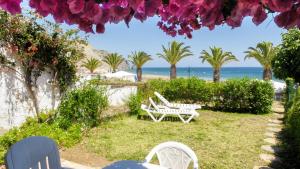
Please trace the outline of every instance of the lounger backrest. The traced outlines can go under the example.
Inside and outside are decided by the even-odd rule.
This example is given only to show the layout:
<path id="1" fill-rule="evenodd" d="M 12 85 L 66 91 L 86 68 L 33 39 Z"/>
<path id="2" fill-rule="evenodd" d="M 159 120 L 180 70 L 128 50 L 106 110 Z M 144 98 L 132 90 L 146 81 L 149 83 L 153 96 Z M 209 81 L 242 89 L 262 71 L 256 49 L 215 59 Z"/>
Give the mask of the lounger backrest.
<path id="1" fill-rule="evenodd" d="M 6 168 L 9 169 L 61 169 L 61 166 L 59 154 L 56 144 L 54 141 L 46 137 L 43 137 L 35 136 L 33 137 L 29 137 L 18 142 L 13 145 L 10 149 L 6 155 Z"/>
<path id="2" fill-rule="evenodd" d="M 159 161 L 160 166 L 168 168 L 177 169 L 187 169 L 192 161 L 193 161 L 193 167 L 194 169 L 198 169 L 198 161 L 197 157 L 193 151 L 188 147 L 185 145 L 181 143 L 175 142 L 167 142 L 160 144 L 153 148 L 146 158 L 146 162 L 149 163 L 155 154 L 157 157 Z"/>
<path id="3" fill-rule="evenodd" d="M 160 110 L 159 109 L 159 108 L 152 99 L 153 98 L 149 97 L 150 104 L 153 106 L 156 111 Z"/>
<path id="4" fill-rule="evenodd" d="M 158 92 L 154 92 L 155 95 L 167 106 L 171 105 L 169 104 L 171 103 L 160 94 Z"/>

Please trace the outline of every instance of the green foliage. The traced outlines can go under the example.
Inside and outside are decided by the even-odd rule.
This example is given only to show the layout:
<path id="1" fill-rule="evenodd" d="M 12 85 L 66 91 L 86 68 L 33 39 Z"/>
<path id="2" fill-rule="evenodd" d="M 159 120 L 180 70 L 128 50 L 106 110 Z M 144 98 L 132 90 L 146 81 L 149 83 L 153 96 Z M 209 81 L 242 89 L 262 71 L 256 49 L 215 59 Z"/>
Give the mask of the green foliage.
<path id="1" fill-rule="evenodd" d="M 293 165 L 296 165 L 292 167 L 295 168 L 299 168 L 300 164 L 300 121 L 300 89 L 298 89 L 297 94 L 294 99 L 292 107 L 289 110 L 287 114 L 286 125 L 288 137 L 288 143 L 289 143 L 291 148 L 290 153 L 293 154 L 293 161 L 294 159 Z"/>
<path id="2" fill-rule="evenodd" d="M 166 60 L 166 61 L 172 65 L 176 65 L 180 60 L 184 58 L 192 55 L 192 52 L 190 50 L 190 46 L 184 46 L 184 43 L 179 43 L 175 41 L 172 41 L 167 48 L 164 46 L 162 46 L 163 50 L 163 53 L 158 53 L 157 55 L 162 58 Z"/>
<path id="3" fill-rule="evenodd" d="M 127 103 L 127 104 L 130 110 L 130 115 L 136 115 L 140 114 L 142 110 L 141 111 L 142 98 L 140 94 L 138 93 L 139 94 L 134 94 L 130 95 L 129 99 Z"/>
<path id="4" fill-rule="evenodd" d="M 296 28 L 292 29 L 288 29 L 290 30 L 286 33 L 282 34 L 282 42 L 278 53 L 272 62 L 273 70 L 275 77 L 284 80 L 289 77 L 294 78 L 296 82 L 300 83 L 300 30 Z"/>
<path id="5" fill-rule="evenodd" d="M 136 66 L 138 68 L 142 68 L 143 65 L 147 62 L 153 59 L 146 53 L 141 51 L 138 52 L 135 52 L 133 53 L 128 57 L 130 62 Z"/>
<path id="6" fill-rule="evenodd" d="M 244 53 L 248 54 L 245 56 L 245 59 L 253 58 L 255 59 L 265 68 L 271 69 L 272 66 L 271 63 L 273 59 L 276 55 L 276 50 L 277 52 L 276 46 L 275 48 L 271 42 L 262 42 L 257 44 L 256 48 L 250 47 L 249 46 L 249 50 Z"/>
<path id="7" fill-rule="evenodd" d="M 27 137 L 32 136 L 46 136 L 56 141 L 60 148 L 61 147 L 70 147 L 76 144 L 81 140 L 82 136 L 82 132 L 81 125 L 76 124 L 72 124 L 68 129 L 62 129 L 57 122 L 49 122 L 48 115 L 42 115 L 44 120 L 44 121 L 40 122 L 35 118 L 28 118 L 26 122 L 20 127 L 18 128 L 14 128 L 10 130 L 2 136 L 0 138 L 0 164 L 4 164 L 4 157 L 6 153 L 10 146 L 11 146 L 15 143 Z"/>
<path id="8" fill-rule="evenodd" d="M 110 54 L 104 57 L 104 58 L 103 62 L 107 63 L 111 68 L 113 72 L 116 72 L 121 63 L 122 63 L 126 60 L 122 57 L 123 56 L 116 53 L 111 53 L 113 54 Z"/>
<path id="9" fill-rule="evenodd" d="M 228 80 L 224 82 L 216 83 L 209 82 L 195 78 L 188 79 L 180 78 L 169 81 L 157 80 L 152 80 L 143 86 L 139 88 L 140 91 L 143 95 L 143 99 L 146 100 L 150 97 L 153 97 L 154 90 L 160 93 L 170 101 L 175 101 L 189 103 L 198 103 L 206 105 L 218 110 L 233 111 L 233 112 L 248 113 L 259 114 L 268 113 L 271 111 L 271 107 L 273 100 L 274 94 L 274 90 L 272 86 L 269 82 L 254 80 L 246 79 Z"/>
<path id="10" fill-rule="evenodd" d="M 75 123 L 79 123 L 86 127 L 93 127 L 99 124 L 100 120 L 100 115 L 103 110 L 108 106 L 108 102 L 107 97 L 104 92 L 104 89 L 100 87 L 91 85 L 85 85 L 81 87 L 73 90 L 69 92 L 64 96 L 58 109 L 57 117 L 60 124 L 62 128 L 68 128 L 71 124 Z"/>
<path id="11" fill-rule="evenodd" d="M 238 61 L 238 59 L 230 52 L 225 52 L 221 49 L 223 48 L 214 47 L 210 47 L 211 53 L 209 53 L 205 50 L 204 49 L 201 53 L 200 59 L 201 57 L 203 64 L 206 60 L 214 69 L 219 69 L 225 64 L 232 61 Z"/>
<path id="12" fill-rule="evenodd" d="M 32 15 L 23 16 L 19 15 L 12 16 L 0 10 L 0 34 L 1 44 L 4 49 L 12 53 L 10 56 L 14 64 L 7 64 L 1 63 L 1 66 L 10 67 L 13 71 L 15 65 L 21 65 L 21 74 L 23 74 L 24 80 L 27 84 L 35 84 L 35 81 L 46 69 L 51 70 L 53 78 L 50 80 L 57 84 L 61 93 L 66 91 L 67 87 L 73 83 L 76 77 L 76 70 L 75 63 L 78 59 L 83 57 L 81 44 L 86 44 L 85 40 L 80 38 L 77 30 L 62 31 L 57 25 L 47 21 L 43 21 Z M 10 60 L 7 57 L 6 60 Z"/>
<path id="13" fill-rule="evenodd" d="M 237 112 L 246 112 L 255 114 L 259 114 L 270 113 L 274 95 L 274 90 L 271 83 L 267 82 L 247 79 L 241 79 L 239 80 L 229 80 L 225 81 L 223 85 L 219 88 L 221 96 L 217 98 L 216 103 L 216 108 L 220 110 L 232 111 Z"/>
<path id="14" fill-rule="evenodd" d="M 86 59 L 88 60 L 84 62 L 82 66 L 89 70 L 91 72 L 89 73 L 94 73 L 94 72 L 101 64 L 102 63 L 98 60 L 94 58 L 89 58 L 91 59 Z"/>
<path id="15" fill-rule="evenodd" d="M 286 80 L 286 84 L 285 99 L 285 106 L 284 104 L 285 112 L 286 112 L 290 109 L 293 103 L 296 92 L 295 86 L 295 82 L 293 78 L 287 78 Z"/>

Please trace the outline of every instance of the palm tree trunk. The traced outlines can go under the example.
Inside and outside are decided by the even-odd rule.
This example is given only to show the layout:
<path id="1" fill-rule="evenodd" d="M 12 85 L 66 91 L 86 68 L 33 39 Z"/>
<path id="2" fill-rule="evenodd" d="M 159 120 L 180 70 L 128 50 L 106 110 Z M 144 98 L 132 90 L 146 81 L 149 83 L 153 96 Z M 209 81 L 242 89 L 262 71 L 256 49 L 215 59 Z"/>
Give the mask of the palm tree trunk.
<path id="1" fill-rule="evenodd" d="M 220 80 L 220 69 L 218 68 L 216 69 L 214 69 L 213 76 L 213 81 L 215 82 L 219 82 Z"/>
<path id="2" fill-rule="evenodd" d="M 266 81 L 268 81 L 272 79 L 272 70 L 269 68 L 264 68 L 263 75 L 263 79 Z"/>
<path id="3" fill-rule="evenodd" d="M 142 81 L 142 69 L 141 68 L 137 68 L 137 77 L 138 81 Z"/>
<path id="4" fill-rule="evenodd" d="M 176 69 L 176 65 L 175 64 L 171 65 L 171 66 L 170 70 L 171 68 L 170 73 L 170 79 L 176 79 L 177 75 Z"/>

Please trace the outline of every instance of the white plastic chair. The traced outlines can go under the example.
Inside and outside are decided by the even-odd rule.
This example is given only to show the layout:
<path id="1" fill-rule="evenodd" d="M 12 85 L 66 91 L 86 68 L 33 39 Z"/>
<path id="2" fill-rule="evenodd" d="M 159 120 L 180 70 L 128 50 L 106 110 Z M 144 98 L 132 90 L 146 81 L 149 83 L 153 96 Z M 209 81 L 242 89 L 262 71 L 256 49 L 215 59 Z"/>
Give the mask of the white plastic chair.
<path id="1" fill-rule="evenodd" d="M 187 146 L 181 143 L 172 141 L 168 142 L 162 143 L 154 147 L 150 152 L 145 159 L 144 165 L 145 164 L 151 164 L 150 162 L 155 155 L 157 155 L 158 161 L 160 166 L 172 169 L 188 169 L 189 166 L 192 161 L 193 165 L 193 169 L 197 169 L 199 168 L 198 163 L 198 159 L 195 153 Z"/>
<path id="2" fill-rule="evenodd" d="M 159 122 L 167 115 L 176 115 L 180 118 L 183 123 L 188 123 L 195 117 L 199 116 L 199 114 L 196 110 L 192 109 L 173 109 L 168 107 L 156 105 L 154 101 L 150 98 L 149 99 L 150 103 L 148 107 L 146 105 L 142 105 L 141 108 L 143 110 L 147 112 L 154 122 Z M 188 118 L 184 120 L 184 116 L 188 116 Z M 156 114 L 159 116 L 155 117 L 155 115 Z"/>
<path id="3" fill-rule="evenodd" d="M 183 109 L 195 109 L 193 110 L 201 109 L 201 106 L 200 105 L 192 104 L 185 104 L 171 103 L 160 94 L 158 92 L 154 92 L 154 93 L 161 101 L 161 102 L 165 104 L 165 106 L 172 108 Z"/>

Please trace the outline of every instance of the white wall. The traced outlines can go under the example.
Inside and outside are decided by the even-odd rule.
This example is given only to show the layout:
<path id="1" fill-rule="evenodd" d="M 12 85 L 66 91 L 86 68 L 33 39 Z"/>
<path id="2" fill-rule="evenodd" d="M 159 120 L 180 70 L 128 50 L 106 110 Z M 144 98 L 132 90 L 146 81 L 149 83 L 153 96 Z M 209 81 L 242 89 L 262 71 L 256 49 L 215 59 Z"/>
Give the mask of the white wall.
<path id="1" fill-rule="evenodd" d="M 27 93 L 26 88 L 21 80 L 19 75 L 15 72 L 5 68 L 0 68 L 0 127 L 7 129 L 20 125 L 24 122 L 27 117 L 35 115 L 34 108 L 31 100 Z M 52 84 L 48 83 L 51 76 L 47 69 L 37 80 L 37 92 L 36 90 L 38 104 L 40 110 L 47 110 L 52 109 L 57 107 L 59 103 L 59 94 L 58 90 L 54 91 L 54 97 L 52 94 Z M 132 93 L 136 93 L 138 87 L 129 87 L 113 88 L 109 85 L 107 88 L 107 93 L 110 106 L 117 106 L 124 105 Z M 81 78 L 78 84 L 82 84 L 86 80 L 90 80 L 86 77 L 92 78 L 88 76 L 82 76 L 86 78 Z M 9 54 L 2 48 L 0 48 L 0 52 L 5 55 L 9 57 Z"/>
<path id="2" fill-rule="evenodd" d="M 0 71 L 0 127 L 6 128 L 10 128 L 14 126 L 17 126 L 23 123 L 27 116 L 35 116 L 34 108 L 31 100 L 27 93 L 27 91 L 23 83 L 17 77 L 17 73 L 10 71 Z M 39 106 L 40 110 L 52 109 L 52 99 L 51 84 L 47 83 L 50 76 L 46 71 L 37 79 L 37 84 L 38 88 L 36 92 L 37 94 L 37 99 Z M 58 102 L 56 99 L 56 107 Z"/>
<path id="3" fill-rule="evenodd" d="M 0 71 L 0 127 L 7 129 L 12 127 L 21 125 L 27 117 L 35 115 L 34 110 L 31 99 L 29 97 L 26 89 L 24 85 L 21 81 L 16 78 L 16 74 L 12 72 Z M 47 83 L 50 77 L 50 73 L 45 72 L 38 78 L 37 83 L 38 88 L 37 93 L 37 98 L 40 110 L 48 110 L 53 108 L 53 104 L 51 84 Z M 124 105 L 132 93 L 136 93 L 137 87 L 133 86 L 114 88 L 108 85 L 107 90 L 107 94 L 110 106 L 117 106 Z M 58 106 L 59 102 L 58 97 L 59 99 L 58 90 L 55 93 L 55 103 L 54 107 Z"/>

